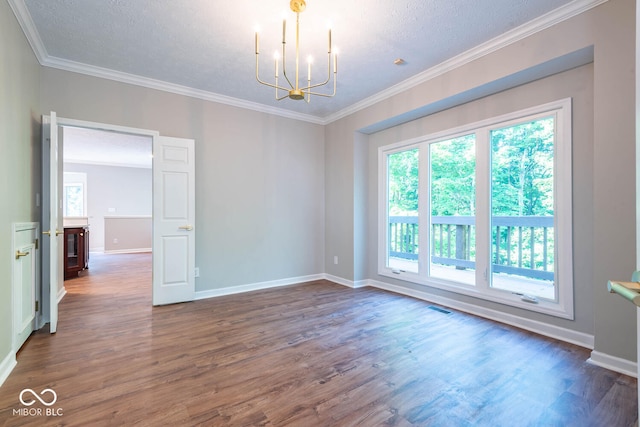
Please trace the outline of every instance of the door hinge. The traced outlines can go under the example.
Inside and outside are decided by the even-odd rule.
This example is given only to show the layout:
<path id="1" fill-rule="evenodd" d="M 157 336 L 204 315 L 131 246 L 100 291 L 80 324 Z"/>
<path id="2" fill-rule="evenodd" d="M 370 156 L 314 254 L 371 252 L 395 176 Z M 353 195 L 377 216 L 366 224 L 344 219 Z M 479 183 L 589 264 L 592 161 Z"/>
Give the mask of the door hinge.
<path id="1" fill-rule="evenodd" d="M 39 240 L 40 239 L 36 238 L 34 243 L 35 245 L 35 250 L 38 250 L 39 248 Z"/>
<path id="2" fill-rule="evenodd" d="M 38 312 L 39 310 L 39 301 L 35 301 L 35 311 Z"/>

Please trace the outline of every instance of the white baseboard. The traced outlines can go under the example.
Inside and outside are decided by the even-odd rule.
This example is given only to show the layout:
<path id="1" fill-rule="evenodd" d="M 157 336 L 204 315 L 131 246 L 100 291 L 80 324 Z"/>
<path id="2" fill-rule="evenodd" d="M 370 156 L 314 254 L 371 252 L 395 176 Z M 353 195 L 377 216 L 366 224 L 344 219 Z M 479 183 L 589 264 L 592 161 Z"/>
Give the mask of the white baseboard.
<path id="1" fill-rule="evenodd" d="M 431 302 L 471 314 L 513 326 L 545 336 L 556 339 L 590 349 L 594 349 L 594 335 L 579 332 L 538 321 L 467 303 L 421 291 L 374 280 L 369 280 L 369 286 L 370 286 L 409 296 Z"/>
<path id="2" fill-rule="evenodd" d="M 359 288 L 368 286 L 368 280 L 363 280 L 355 281 L 346 279 L 328 274 L 324 274 L 323 277 L 326 280 L 345 286 L 352 288 Z"/>
<path id="3" fill-rule="evenodd" d="M 335 276 L 328 274 L 323 274 L 323 279 L 351 288 L 355 288 L 354 281 Z"/>
<path id="4" fill-rule="evenodd" d="M 196 292 L 195 300 L 247 292 L 281 286 L 291 285 L 314 280 L 324 279 L 351 288 L 356 288 L 369 286 L 409 296 L 427 301 L 513 326 L 545 336 L 591 349 L 594 349 L 594 336 L 538 321 L 471 304 L 413 289 L 373 280 L 365 280 L 355 281 L 324 273 L 326 274 L 321 274 L 270 281 Z"/>
<path id="5" fill-rule="evenodd" d="M 0 388 L 4 382 L 8 377 L 17 364 L 15 354 L 12 350 L 0 363 Z"/>
<path id="6" fill-rule="evenodd" d="M 366 280 L 354 281 L 327 274 L 311 275 L 235 286 L 196 292 L 195 299 L 197 300 L 241 293 L 283 286 L 288 286 L 311 281 L 324 279 L 351 288 L 357 288 L 369 286 L 416 298 L 516 327 L 549 337 L 590 349 L 594 349 L 594 336 L 538 321 L 471 304 L 413 289 L 373 280 Z M 589 362 L 602 367 L 630 376 L 637 377 L 637 363 L 598 352 L 592 350 Z"/>
<path id="7" fill-rule="evenodd" d="M 591 356 L 588 360 L 588 362 L 601 367 L 627 375 L 637 378 L 638 376 L 638 367 L 637 363 L 624 359 L 595 351 L 591 351 Z"/>
<path id="8" fill-rule="evenodd" d="M 542 335 L 584 347 L 590 349 L 594 349 L 594 336 L 592 335 L 517 316 L 444 297 L 422 291 L 373 280 L 352 281 L 331 275 L 325 274 L 325 279 L 352 288 L 369 286 L 409 296 L 441 305 L 454 309 L 510 325 Z"/>
<path id="9" fill-rule="evenodd" d="M 66 289 L 64 286 L 58 290 L 57 297 L 57 299 L 58 305 L 67 293 Z"/>
<path id="10" fill-rule="evenodd" d="M 289 278 L 243 285 L 214 289 L 203 291 L 197 291 L 195 294 L 195 299 L 197 300 L 216 297 L 260 290 L 283 286 L 287 286 L 311 281 L 324 279 L 324 274 L 315 274 L 317 275 L 312 275 Z"/>
<path id="11" fill-rule="evenodd" d="M 107 254 L 114 254 L 135 253 L 141 253 L 152 252 L 152 248 L 132 248 L 128 249 L 110 250 L 105 250 L 104 253 Z"/>

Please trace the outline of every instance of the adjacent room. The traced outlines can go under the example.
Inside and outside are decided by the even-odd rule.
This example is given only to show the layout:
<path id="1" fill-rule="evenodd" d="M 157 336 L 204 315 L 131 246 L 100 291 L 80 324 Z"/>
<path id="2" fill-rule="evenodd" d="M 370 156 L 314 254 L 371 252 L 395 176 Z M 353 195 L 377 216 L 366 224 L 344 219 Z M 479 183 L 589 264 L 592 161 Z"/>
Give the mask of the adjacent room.
<path id="1" fill-rule="evenodd" d="M 636 294 L 638 261 L 636 211 L 636 3 L 632 0 L 563 0 L 472 2 L 461 0 L 371 4 L 322 1 L 206 2 L 0 0 L 0 133 L 3 207 L 0 213 L 0 420 L 7 425 L 79 424 L 220 425 L 633 425 L 638 420 Z M 65 281 L 62 238 L 66 226 L 88 235 L 89 257 Z"/>

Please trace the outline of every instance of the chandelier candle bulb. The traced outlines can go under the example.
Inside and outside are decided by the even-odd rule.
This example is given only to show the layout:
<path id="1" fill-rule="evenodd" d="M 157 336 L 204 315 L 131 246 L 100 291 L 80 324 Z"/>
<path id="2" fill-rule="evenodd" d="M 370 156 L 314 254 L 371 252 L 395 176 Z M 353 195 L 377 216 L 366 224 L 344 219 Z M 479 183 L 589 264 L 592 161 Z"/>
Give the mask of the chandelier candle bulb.
<path id="1" fill-rule="evenodd" d="M 331 28 L 329 28 L 328 33 L 328 53 L 330 54 L 332 50 L 332 37 Z"/>
<path id="2" fill-rule="evenodd" d="M 255 51 L 256 55 L 259 54 L 259 38 L 258 31 L 256 31 L 255 34 Z"/>
<path id="3" fill-rule="evenodd" d="M 286 19 L 283 19 L 282 42 L 284 45 L 286 42 Z"/>
<path id="4" fill-rule="evenodd" d="M 278 64 L 278 56 L 277 51 L 274 55 L 275 71 L 275 77 L 277 78 L 279 73 Z"/>

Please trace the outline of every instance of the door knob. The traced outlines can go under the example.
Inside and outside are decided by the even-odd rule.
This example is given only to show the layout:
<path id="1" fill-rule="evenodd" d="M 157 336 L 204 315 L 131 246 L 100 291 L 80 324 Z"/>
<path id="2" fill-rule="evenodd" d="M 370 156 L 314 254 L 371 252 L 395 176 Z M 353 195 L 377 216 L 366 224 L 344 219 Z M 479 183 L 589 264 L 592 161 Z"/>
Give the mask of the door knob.
<path id="1" fill-rule="evenodd" d="M 56 230 L 55 232 L 55 236 L 56 236 L 60 235 L 64 233 L 64 231 Z M 51 236 L 51 231 L 44 231 L 41 233 L 47 235 Z"/>
<path id="2" fill-rule="evenodd" d="M 15 256 L 16 260 L 22 257 L 29 255 L 29 252 L 22 252 L 19 250 L 17 250 Z"/>
<path id="3" fill-rule="evenodd" d="M 193 230 L 193 226 L 191 225 L 186 225 L 182 226 L 179 226 L 178 229 L 183 230 L 189 231 Z"/>

